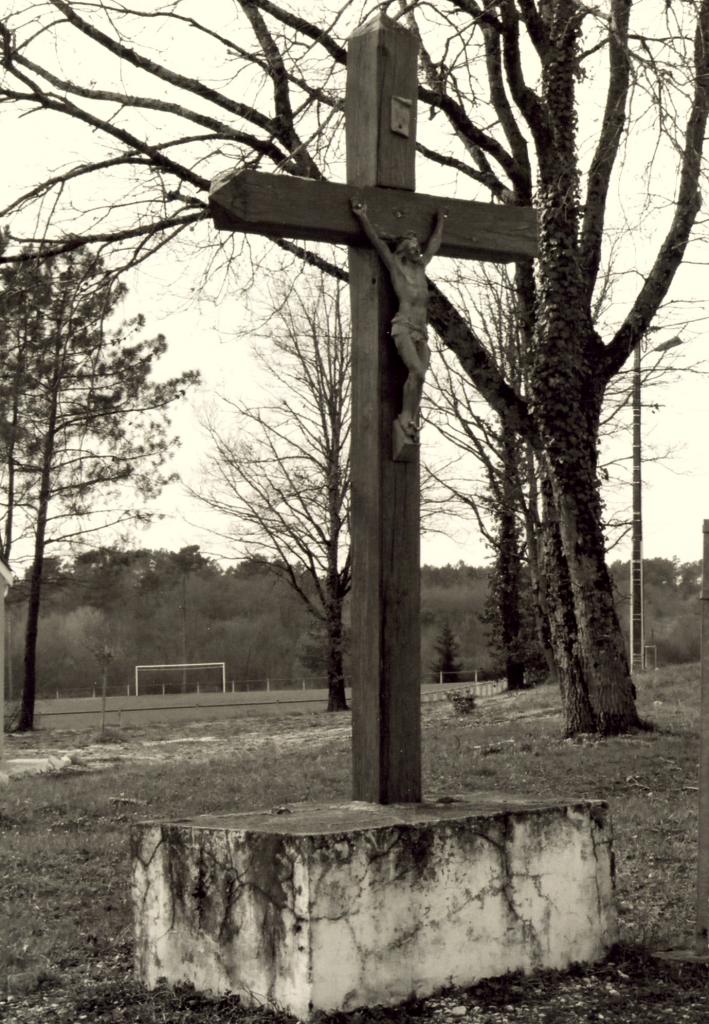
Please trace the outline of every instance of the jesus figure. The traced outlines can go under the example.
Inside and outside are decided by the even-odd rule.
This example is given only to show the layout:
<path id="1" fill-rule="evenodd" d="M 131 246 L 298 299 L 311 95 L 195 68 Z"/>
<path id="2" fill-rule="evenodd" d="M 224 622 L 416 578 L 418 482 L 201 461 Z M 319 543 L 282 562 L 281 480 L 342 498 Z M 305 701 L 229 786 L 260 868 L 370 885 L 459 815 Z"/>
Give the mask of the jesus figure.
<path id="1" fill-rule="evenodd" d="M 446 211 L 438 211 L 434 228 L 423 253 L 418 238 L 412 233 L 403 235 L 393 253 L 376 232 L 368 217 L 366 205 L 362 200 L 352 199 L 352 209 L 370 242 L 388 270 L 399 305 L 392 322 L 391 333 L 400 357 L 409 371 L 403 390 L 402 411 L 396 419 L 406 437 L 415 444 L 418 440 L 419 416 L 424 380 L 430 362 L 430 352 L 427 341 L 428 301 L 429 296 L 425 268 L 441 247 Z"/>

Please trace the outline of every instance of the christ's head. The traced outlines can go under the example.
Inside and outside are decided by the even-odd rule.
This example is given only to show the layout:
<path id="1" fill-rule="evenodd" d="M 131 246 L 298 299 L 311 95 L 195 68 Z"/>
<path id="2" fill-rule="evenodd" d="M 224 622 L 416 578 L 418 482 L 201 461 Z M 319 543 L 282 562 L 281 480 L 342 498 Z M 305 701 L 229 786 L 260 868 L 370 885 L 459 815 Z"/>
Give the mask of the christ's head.
<path id="1" fill-rule="evenodd" d="M 412 262 L 420 262 L 422 255 L 419 241 L 415 233 L 407 233 L 400 238 L 395 250 L 396 255 Z"/>

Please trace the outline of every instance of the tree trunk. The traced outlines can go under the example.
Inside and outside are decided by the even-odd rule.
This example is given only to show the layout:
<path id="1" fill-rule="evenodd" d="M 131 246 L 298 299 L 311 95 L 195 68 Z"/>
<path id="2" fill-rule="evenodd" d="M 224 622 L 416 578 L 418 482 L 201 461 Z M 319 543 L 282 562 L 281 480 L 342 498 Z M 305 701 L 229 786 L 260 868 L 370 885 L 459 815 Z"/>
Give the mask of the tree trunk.
<path id="1" fill-rule="evenodd" d="M 524 689 L 526 684 L 525 679 L 525 664 L 513 656 L 508 656 L 506 659 L 505 671 L 507 686 L 508 690 L 512 691 Z"/>
<path id="2" fill-rule="evenodd" d="M 338 595 L 331 599 L 326 611 L 327 659 L 328 711 L 339 711 L 348 710 L 345 691 L 342 611 L 343 599 Z"/>
<path id="3" fill-rule="evenodd" d="M 541 565 L 542 556 L 540 552 L 541 536 L 541 518 L 539 512 L 539 494 L 536 463 L 531 448 L 527 444 L 526 461 L 526 477 L 529 491 L 527 504 L 525 510 L 525 534 L 535 628 L 538 642 L 542 650 L 550 682 L 558 682 L 558 676 L 551 636 L 549 602 L 546 577 Z"/>
<path id="4" fill-rule="evenodd" d="M 49 405 L 46 431 L 43 441 L 40 485 L 38 497 L 33 561 L 30 573 L 27 617 L 25 639 L 24 676 L 20 716 L 17 731 L 28 731 L 33 729 L 36 691 L 36 661 L 39 618 L 48 514 L 51 491 L 51 478 L 54 455 L 61 373 L 61 357 L 62 347 L 61 336 L 59 331 L 54 346 L 54 368 L 49 394 Z"/>
<path id="5" fill-rule="evenodd" d="M 101 690 L 101 726 L 100 731 L 102 737 L 105 737 L 106 729 L 107 690 L 107 669 L 106 664 L 102 665 Z"/>
<path id="6" fill-rule="evenodd" d="M 601 529 L 601 510 L 597 487 L 589 483 L 584 492 L 577 481 L 572 495 L 559 488 L 556 499 L 559 510 L 560 533 L 566 558 L 577 621 L 580 658 L 584 668 L 588 699 L 594 714 L 596 731 L 604 735 L 615 735 L 640 726 L 624 642 L 613 600 L 612 584 L 605 560 L 605 544 Z"/>
<path id="7" fill-rule="evenodd" d="M 611 580 L 606 566 L 597 465 L 597 445 L 604 384 L 598 369 L 606 352 L 593 326 L 588 289 L 579 254 L 580 203 L 576 137 L 575 84 L 578 67 L 578 37 L 583 13 L 574 0 L 554 0 L 544 11 L 550 45 L 543 61 L 542 78 L 544 117 L 539 122 L 549 144 L 540 155 L 538 198 L 539 218 L 539 259 L 536 340 L 529 381 L 529 391 L 542 443 L 547 488 L 545 496 L 545 571 L 554 591 L 551 612 L 552 635 L 565 705 L 567 732 L 592 731 L 615 735 L 639 724 L 622 636 L 613 603 Z"/>
<path id="8" fill-rule="evenodd" d="M 517 690 L 524 687 L 525 667 L 522 655 L 522 620 L 520 606 L 521 549 L 516 507 L 517 483 L 517 445 L 515 436 L 503 423 L 501 435 L 502 477 L 502 500 L 498 515 L 499 519 L 496 592 L 500 625 L 500 639 L 505 658 L 505 670 L 508 689 Z"/>
<path id="9" fill-rule="evenodd" d="M 342 390 L 339 386 L 332 395 L 329 433 L 332 442 L 327 448 L 327 492 L 329 531 L 325 596 L 325 606 L 327 646 L 328 711 L 340 711 L 348 709 L 345 692 L 343 606 L 348 584 L 346 571 L 340 571 L 340 539 L 343 527 L 342 516 L 342 482 L 343 468 L 340 455 L 340 441 L 343 431 L 343 419 Z M 339 318 L 339 291 L 337 293 Z"/>
<path id="10" fill-rule="evenodd" d="M 13 389 L 12 402 L 12 412 L 9 427 L 9 435 L 6 446 L 5 460 L 6 482 L 6 510 L 4 534 L 0 548 L 0 552 L 6 561 L 10 561 L 13 540 L 15 503 L 16 469 L 15 454 L 19 407 L 19 386 L 17 380 Z"/>
<path id="11" fill-rule="evenodd" d="M 564 734 L 568 736 L 595 731 L 596 721 L 588 696 L 583 664 L 580 658 L 577 627 L 570 581 L 549 480 L 541 479 L 542 509 L 539 550 L 540 560 L 540 575 L 544 577 L 549 630 L 557 675 L 561 692 L 565 721 Z"/>
<path id="12" fill-rule="evenodd" d="M 36 657 L 44 555 L 44 528 L 46 524 L 46 509 L 45 507 L 43 522 L 39 523 L 35 540 L 35 548 L 29 583 L 27 616 L 25 636 L 24 671 L 20 716 L 17 728 L 19 732 L 32 730 L 34 725 L 34 712 L 36 692 Z"/>
<path id="13" fill-rule="evenodd" d="M 548 458 L 543 528 L 544 542 L 544 572 L 549 598 L 552 638 L 566 709 L 566 731 L 570 734 L 579 731 L 595 731 L 605 735 L 621 733 L 640 725 L 636 709 L 623 638 L 614 605 L 611 579 L 605 561 L 605 544 L 602 529 L 602 510 L 596 471 L 596 455 L 588 451 L 588 446 L 574 443 L 574 433 L 590 435 L 598 414 L 589 405 L 594 401 L 580 388 L 571 398 L 575 412 L 559 419 L 550 448 L 559 452 L 558 458 Z M 579 430 L 579 420 L 585 422 Z"/>

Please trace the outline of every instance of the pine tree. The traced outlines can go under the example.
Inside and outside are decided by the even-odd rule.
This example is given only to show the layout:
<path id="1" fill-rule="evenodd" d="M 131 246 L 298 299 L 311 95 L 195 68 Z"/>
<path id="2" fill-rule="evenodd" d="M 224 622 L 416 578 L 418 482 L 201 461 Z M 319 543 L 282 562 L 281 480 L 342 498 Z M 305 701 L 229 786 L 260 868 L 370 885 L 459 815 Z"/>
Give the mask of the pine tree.
<path id="1" fill-rule="evenodd" d="M 3 269 L 0 281 L 0 421 L 5 425 L 0 441 L 0 528 L 3 554 L 7 558 L 19 525 L 33 549 L 27 576 L 28 602 L 25 642 L 25 663 L 20 730 L 32 729 L 36 688 L 38 628 L 47 544 L 67 542 L 88 531 L 145 517 L 135 495 L 154 497 L 167 480 L 160 470 L 175 441 L 168 434 L 167 408 L 199 379 L 192 371 L 158 384 L 149 379 L 154 364 L 166 350 L 166 339 L 139 340 L 145 323 L 139 316 L 111 331 L 110 317 L 127 292 L 93 253 L 86 251 L 39 261 L 29 260 Z M 122 491 L 128 486 L 132 493 L 128 501 Z"/>
<path id="2" fill-rule="evenodd" d="M 457 682 L 462 670 L 462 664 L 459 659 L 459 644 L 447 620 L 442 626 L 434 645 L 435 657 L 430 667 L 434 681 Z"/>

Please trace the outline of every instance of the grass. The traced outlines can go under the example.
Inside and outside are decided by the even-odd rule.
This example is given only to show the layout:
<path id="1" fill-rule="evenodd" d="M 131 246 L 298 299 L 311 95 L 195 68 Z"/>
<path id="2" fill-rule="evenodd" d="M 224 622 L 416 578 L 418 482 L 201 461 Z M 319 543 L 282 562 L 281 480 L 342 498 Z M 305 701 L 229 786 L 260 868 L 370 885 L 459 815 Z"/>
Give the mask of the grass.
<path id="1" fill-rule="evenodd" d="M 16 780 L 0 791 L 0 994 L 0 1011 L 11 1024 L 75 1024 L 86 1019 L 90 1024 L 273 1020 L 268 1011 L 245 1011 L 235 998 L 211 1000 L 189 991 L 145 993 L 132 978 L 132 940 L 128 885 L 128 831 L 131 820 L 188 815 L 228 809 L 248 810 L 304 800 L 348 800 L 350 785 L 349 715 L 289 715 L 123 730 L 116 743 L 98 744 L 89 735 L 58 733 L 8 738 L 9 756 L 36 750 L 77 750 L 77 765 L 65 774 Z M 696 846 L 698 667 L 684 665 L 638 678 L 640 715 L 654 723 L 655 730 L 613 739 L 563 740 L 557 693 L 550 687 L 480 702 L 471 715 L 459 716 L 447 701 L 424 707 L 424 777 L 427 796 L 491 790 L 545 797 L 604 797 L 610 802 L 614 824 L 621 945 L 605 965 L 566 972 L 502 979 L 398 1009 L 353 1015 L 353 1020 L 445 1020 L 453 1007 L 460 1019 L 489 1022 L 673 1021 L 705 1024 L 709 1016 L 706 968 L 661 963 L 648 956 L 649 947 L 687 945 L 693 927 Z"/>

